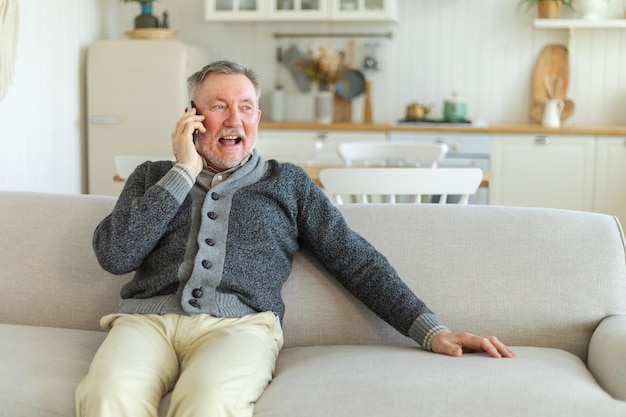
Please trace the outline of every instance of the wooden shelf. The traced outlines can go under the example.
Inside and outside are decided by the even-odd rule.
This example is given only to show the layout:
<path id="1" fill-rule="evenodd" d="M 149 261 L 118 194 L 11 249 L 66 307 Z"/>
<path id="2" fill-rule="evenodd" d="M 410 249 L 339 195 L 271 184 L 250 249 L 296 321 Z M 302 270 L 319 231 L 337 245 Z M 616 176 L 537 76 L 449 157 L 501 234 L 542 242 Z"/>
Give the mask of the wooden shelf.
<path id="1" fill-rule="evenodd" d="M 536 18 L 534 21 L 534 27 L 538 29 L 568 29 L 568 38 L 567 47 L 571 54 L 575 53 L 574 33 L 579 29 L 626 29 L 626 19 L 603 19 L 599 20 L 579 19 L 554 19 Z"/>
<path id="2" fill-rule="evenodd" d="M 626 19 L 591 20 L 579 19 L 538 19 L 534 19 L 534 27 L 548 29 L 626 29 Z"/>

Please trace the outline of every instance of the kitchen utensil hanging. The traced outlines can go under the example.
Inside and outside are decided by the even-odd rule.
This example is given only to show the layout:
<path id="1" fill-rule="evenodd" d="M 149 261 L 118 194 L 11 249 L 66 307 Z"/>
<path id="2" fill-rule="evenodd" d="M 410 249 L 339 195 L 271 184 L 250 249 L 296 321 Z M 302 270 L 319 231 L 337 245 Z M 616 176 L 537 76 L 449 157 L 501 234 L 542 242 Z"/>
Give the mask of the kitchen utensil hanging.
<path id="1" fill-rule="evenodd" d="M 363 69 L 367 71 L 377 71 L 381 69 L 377 51 L 380 44 L 379 42 L 365 42 L 365 56 L 363 60 Z"/>
<path id="2" fill-rule="evenodd" d="M 305 58 L 305 56 L 296 45 L 291 45 L 283 55 L 283 63 L 289 70 L 291 74 L 299 88 L 303 92 L 309 92 L 311 88 L 309 79 L 305 76 L 301 69 L 298 65 L 298 62 Z"/>
<path id="3" fill-rule="evenodd" d="M 365 77 L 362 72 L 354 68 L 354 41 L 348 41 L 347 50 L 348 69 L 345 75 L 336 85 L 336 93 L 342 98 L 351 100 L 363 94 L 365 87 Z"/>
<path id="4" fill-rule="evenodd" d="M 364 92 L 365 84 L 365 78 L 361 72 L 357 70 L 349 70 L 344 78 L 337 83 L 336 88 L 337 94 L 341 97 L 347 99 L 353 99 L 359 96 Z"/>

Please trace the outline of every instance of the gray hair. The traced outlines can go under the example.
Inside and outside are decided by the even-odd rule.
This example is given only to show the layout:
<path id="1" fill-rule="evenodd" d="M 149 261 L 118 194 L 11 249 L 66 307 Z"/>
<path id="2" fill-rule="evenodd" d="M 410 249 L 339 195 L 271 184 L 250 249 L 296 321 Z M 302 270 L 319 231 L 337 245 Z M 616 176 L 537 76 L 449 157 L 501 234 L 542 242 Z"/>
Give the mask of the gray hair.
<path id="1" fill-rule="evenodd" d="M 259 101 L 261 93 L 261 88 L 256 73 L 251 69 L 243 65 L 231 61 L 221 60 L 209 64 L 193 74 L 187 79 L 187 85 L 189 97 L 191 100 L 195 99 L 198 90 L 203 81 L 211 74 L 243 74 L 249 79 L 255 88 L 257 101 Z"/>

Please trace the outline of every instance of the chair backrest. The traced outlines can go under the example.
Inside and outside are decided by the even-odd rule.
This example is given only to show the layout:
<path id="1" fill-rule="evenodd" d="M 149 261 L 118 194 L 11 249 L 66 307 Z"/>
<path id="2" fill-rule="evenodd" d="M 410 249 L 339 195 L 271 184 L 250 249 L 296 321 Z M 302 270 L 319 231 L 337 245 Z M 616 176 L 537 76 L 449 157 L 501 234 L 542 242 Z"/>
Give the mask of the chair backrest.
<path id="1" fill-rule="evenodd" d="M 400 202 L 397 196 L 408 196 L 408 202 L 415 203 L 432 202 L 431 196 L 439 196 L 438 204 L 446 204 L 448 195 L 461 195 L 458 204 L 467 204 L 470 195 L 475 193 L 479 187 L 483 177 L 483 171 L 477 168 L 373 168 L 340 168 L 324 169 L 320 171 L 320 181 L 325 191 L 332 196 L 337 204 L 343 204 L 345 196 L 350 196 L 351 200 L 358 203 L 368 203 L 373 201 L 373 197 L 378 196 L 387 197 L 383 202 L 395 203 Z"/>
<path id="2" fill-rule="evenodd" d="M 260 155 L 265 159 L 275 159 L 280 162 L 303 163 L 311 163 L 319 152 L 323 144 L 317 141 L 297 140 L 257 140 L 255 146 Z"/>
<path id="3" fill-rule="evenodd" d="M 427 143 L 387 142 L 353 142 L 339 144 L 338 151 L 340 156 L 345 161 L 347 166 L 353 166 L 357 165 L 368 166 L 407 166 L 418 167 L 422 166 L 436 168 L 439 161 L 444 158 L 448 150 L 447 144 Z"/>
<path id="4" fill-rule="evenodd" d="M 130 174 L 134 171 L 137 166 L 146 161 L 155 161 L 170 160 L 174 161 L 176 159 L 171 156 L 157 156 L 135 155 L 116 155 L 114 158 L 114 162 L 118 177 L 123 180 L 127 179 Z"/>

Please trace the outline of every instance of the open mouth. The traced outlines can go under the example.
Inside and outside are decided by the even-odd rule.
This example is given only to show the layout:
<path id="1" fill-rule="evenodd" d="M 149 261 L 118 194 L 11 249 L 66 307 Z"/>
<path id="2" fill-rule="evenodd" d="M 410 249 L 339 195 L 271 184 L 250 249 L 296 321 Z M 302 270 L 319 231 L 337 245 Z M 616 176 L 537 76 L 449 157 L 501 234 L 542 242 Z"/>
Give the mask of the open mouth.
<path id="1" fill-rule="evenodd" d="M 226 135 L 222 137 L 219 140 L 220 143 L 229 146 L 236 145 L 240 143 L 242 139 L 239 136 L 235 135 Z"/>

